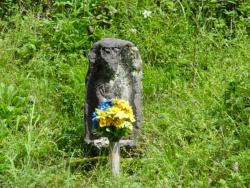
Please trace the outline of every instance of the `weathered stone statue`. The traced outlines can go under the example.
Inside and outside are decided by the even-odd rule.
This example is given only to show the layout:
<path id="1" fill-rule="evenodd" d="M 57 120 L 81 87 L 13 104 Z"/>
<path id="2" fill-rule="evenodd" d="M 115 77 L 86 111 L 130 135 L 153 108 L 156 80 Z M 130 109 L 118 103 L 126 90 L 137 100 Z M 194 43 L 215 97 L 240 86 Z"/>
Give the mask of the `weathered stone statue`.
<path id="1" fill-rule="evenodd" d="M 86 92 L 87 90 L 85 108 L 85 139 L 87 143 L 100 139 L 95 135 L 93 134 L 92 123 L 92 114 L 99 103 L 107 99 L 120 98 L 128 101 L 132 107 L 134 112 L 136 121 L 134 126 L 133 133 L 123 145 L 131 145 L 135 139 L 141 124 L 141 110 L 142 80 L 142 64 L 138 49 L 134 45 L 134 44 L 128 41 L 112 38 L 107 38 L 97 42 L 96 42 L 90 52 L 89 59 L 90 60 L 89 69 L 86 78 Z"/>

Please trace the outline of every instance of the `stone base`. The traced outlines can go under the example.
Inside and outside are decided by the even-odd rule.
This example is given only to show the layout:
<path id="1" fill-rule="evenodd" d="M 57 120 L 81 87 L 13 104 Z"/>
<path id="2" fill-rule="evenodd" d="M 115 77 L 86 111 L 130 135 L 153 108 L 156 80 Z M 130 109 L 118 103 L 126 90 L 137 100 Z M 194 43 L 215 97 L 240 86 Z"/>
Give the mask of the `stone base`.
<path id="1" fill-rule="evenodd" d="M 109 142 L 108 138 L 104 137 L 100 137 L 102 138 L 92 140 L 88 139 L 85 138 L 85 142 L 89 144 L 92 144 L 98 148 L 107 147 L 109 146 Z M 135 142 L 136 141 L 132 140 L 126 139 L 128 140 L 121 140 L 119 141 L 120 147 L 128 146 L 131 147 L 135 146 Z"/>

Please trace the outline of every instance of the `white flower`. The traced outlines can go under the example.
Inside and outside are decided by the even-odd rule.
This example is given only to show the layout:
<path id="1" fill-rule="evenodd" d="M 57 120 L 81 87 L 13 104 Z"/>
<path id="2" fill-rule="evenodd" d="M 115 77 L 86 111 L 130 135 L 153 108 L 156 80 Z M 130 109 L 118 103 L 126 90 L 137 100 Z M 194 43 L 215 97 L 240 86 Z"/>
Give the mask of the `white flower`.
<path id="1" fill-rule="evenodd" d="M 60 25 L 58 23 L 57 25 L 53 27 L 55 31 L 55 32 L 59 32 L 60 30 Z"/>
<path id="2" fill-rule="evenodd" d="M 137 33 L 137 29 L 133 28 L 132 28 L 129 30 L 133 33 Z"/>
<path id="3" fill-rule="evenodd" d="M 147 18 L 151 16 L 152 12 L 149 10 L 144 10 L 144 12 L 142 13 L 145 19 L 146 18 Z"/>
<path id="4" fill-rule="evenodd" d="M 239 164 L 240 163 L 236 162 L 232 164 L 232 167 L 234 171 L 238 172 L 239 170 Z"/>

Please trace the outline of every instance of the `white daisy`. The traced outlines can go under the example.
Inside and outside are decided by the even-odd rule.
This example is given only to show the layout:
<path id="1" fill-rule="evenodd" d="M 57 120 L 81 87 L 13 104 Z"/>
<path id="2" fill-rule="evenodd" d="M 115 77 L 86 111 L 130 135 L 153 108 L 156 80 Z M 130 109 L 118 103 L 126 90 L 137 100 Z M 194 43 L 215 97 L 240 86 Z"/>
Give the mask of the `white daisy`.
<path id="1" fill-rule="evenodd" d="M 148 10 L 144 10 L 144 12 L 142 13 L 145 19 L 146 18 L 147 18 L 151 16 L 152 12 L 153 11 Z"/>

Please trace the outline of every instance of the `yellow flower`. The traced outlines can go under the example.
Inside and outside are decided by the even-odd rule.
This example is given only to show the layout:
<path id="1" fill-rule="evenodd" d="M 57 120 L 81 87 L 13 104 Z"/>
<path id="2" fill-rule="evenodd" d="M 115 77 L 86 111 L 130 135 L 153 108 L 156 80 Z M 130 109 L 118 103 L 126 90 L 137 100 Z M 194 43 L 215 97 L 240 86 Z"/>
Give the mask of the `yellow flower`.
<path id="1" fill-rule="evenodd" d="M 112 107 L 107 110 L 107 114 L 115 115 L 117 113 L 121 110 L 122 109 L 120 109 L 116 106 L 114 106 Z"/>
<path id="2" fill-rule="evenodd" d="M 100 117 L 99 122 L 100 127 L 104 127 L 111 126 L 112 122 L 112 119 L 108 118 L 101 118 Z"/>
<path id="3" fill-rule="evenodd" d="M 127 114 L 123 111 L 118 111 L 115 115 L 116 118 L 123 119 L 128 119 L 129 118 L 129 114 Z"/>
<path id="4" fill-rule="evenodd" d="M 135 119 L 133 114 L 129 114 L 129 119 L 131 122 L 135 122 Z"/>
<path id="5" fill-rule="evenodd" d="M 104 111 L 98 110 L 97 113 L 98 116 L 101 117 L 105 117 L 106 116 L 106 112 Z"/>
<path id="6" fill-rule="evenodd" d="M 115 127 L 119 128 L 123 128 L 122 125 L 124 121 L 125 120 L 119 119 L 115 119 L 113 122 Z"/>
<path id="7" fill-rule="evenodd" d="M 115 105 L 120 106 L 120 107 L 125 109 L 131 106 L 129 104 L 127 101 L 120 99 L 114 99 L 112 100 Z"/>

